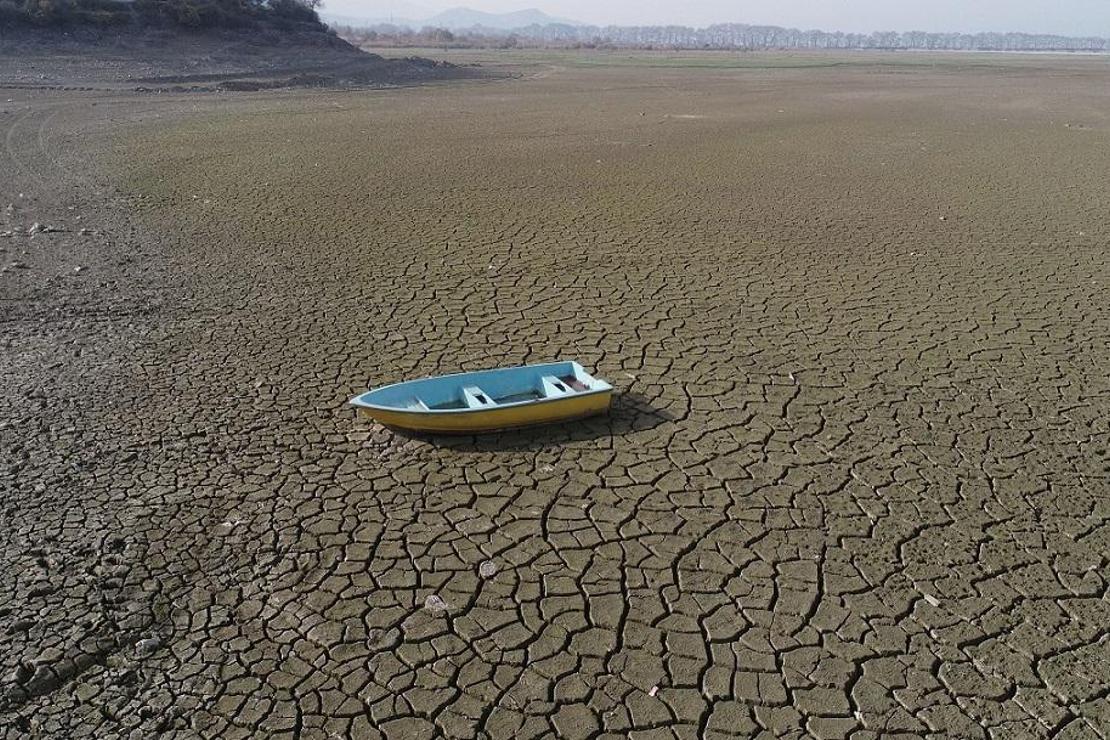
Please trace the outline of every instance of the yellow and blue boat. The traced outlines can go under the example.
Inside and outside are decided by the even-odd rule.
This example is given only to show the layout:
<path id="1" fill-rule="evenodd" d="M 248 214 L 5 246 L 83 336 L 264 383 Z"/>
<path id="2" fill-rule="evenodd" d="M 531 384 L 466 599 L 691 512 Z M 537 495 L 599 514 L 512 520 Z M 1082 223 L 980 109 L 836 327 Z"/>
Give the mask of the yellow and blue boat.
<path id="1" fill-rule="evenodd" d="M 577 362 L 560 362 L 448 375 L 409 381 L 381 387 L 355 397 L 349 402 L 363 414 L 384 425 L 417 432 L 466 434 L 490 432 L 572 420 L 603 413 L 609 409 L 613 388 L 609 383 L 593 377 Z"/>

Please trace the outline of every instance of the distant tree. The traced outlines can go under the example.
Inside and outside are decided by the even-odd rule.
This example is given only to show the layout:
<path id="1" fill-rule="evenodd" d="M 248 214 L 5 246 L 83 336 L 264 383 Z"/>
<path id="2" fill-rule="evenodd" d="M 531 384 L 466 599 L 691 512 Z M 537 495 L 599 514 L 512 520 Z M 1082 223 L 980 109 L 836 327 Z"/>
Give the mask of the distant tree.
<path id="1" fill-rule="evenodd" d="M 456 37 L 449 29 L 437 27 L 426 27 L 422 30 L 420 35 L 430 43 L 437 44 L 444 44 L 453 42 Z"/>

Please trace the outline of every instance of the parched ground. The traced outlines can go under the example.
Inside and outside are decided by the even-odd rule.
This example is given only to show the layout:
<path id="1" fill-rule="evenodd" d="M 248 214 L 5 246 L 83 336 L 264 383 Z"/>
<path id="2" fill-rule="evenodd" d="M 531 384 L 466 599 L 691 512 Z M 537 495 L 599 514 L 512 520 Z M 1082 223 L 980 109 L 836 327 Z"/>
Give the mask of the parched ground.
<path id="1" fill-rule="evenodd" d="M 8 737 L 403 737 L 668 736 L 1110 738 L 1110 97 L 1103 58 L 963 56 L 615 55 L 528 57 L 495 57 L 520 76 L 389 91 L 155 95 L 124 91 L 0 89 L 0 246 L 0 447 L 0 630 L 0 724 Z M 356 419 L 343 402 L 366 387 L 401 378 L 560 357 L 577 358 L 622 389 L 609 419 L 487 438 L 406 439 Z"/>
<path id="2" fill-rule="evenodd" d="M 384 56 L 364 53 L 337 37 L 320 31 L 282 33 L 272 30 L 214 31 L 202 34 L 182 34 L 163 29 L 107 30 L 99 34 L 79 33 L 60 35 L 56 30 L 0 28 L 0 91 L 127 92 L 150 94 L 193 92 L 233 92 L 296 88 L 366 89 L 492 76 L 470 64 L 456 65 L 413 56 L 401 57 L 394 51 Z"/>

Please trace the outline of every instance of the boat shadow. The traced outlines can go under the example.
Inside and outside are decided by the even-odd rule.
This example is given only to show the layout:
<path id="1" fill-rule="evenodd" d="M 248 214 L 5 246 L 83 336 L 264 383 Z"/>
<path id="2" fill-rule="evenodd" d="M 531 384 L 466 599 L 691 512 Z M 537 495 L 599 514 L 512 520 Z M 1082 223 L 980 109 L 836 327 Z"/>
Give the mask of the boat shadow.
<path id="1" fill-rule="evenodd" d="M 467 452 L 535 450 L 571 443 L 610 437 L 617 437 L 632 433 L 650 430 L 677 419 L 671 412 L 653 405 L 649 398 L 637 393 L 627 392 L 614 395 L 612 405 L 608 414 L 542 426 L 530 427 L 493 433 L 470 435 L 448 435 L 416 432 L 394 429 L 393 433 L 415 440 L 420 440 L 439 447 Z"/>

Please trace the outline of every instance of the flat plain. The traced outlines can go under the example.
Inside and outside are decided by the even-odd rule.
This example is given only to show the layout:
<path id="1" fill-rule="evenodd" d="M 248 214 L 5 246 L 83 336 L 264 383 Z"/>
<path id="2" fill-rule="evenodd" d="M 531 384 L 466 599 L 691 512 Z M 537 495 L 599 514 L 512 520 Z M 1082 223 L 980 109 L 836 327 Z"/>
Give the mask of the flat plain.
<path id="1" fill-rule="evenodd" d="M 0 94 L 0 288 L 0 427 L 3 534 L 0 538 L 0 725 L 8 737 L 595 737 L 1110 738 L 1110 90 L 1106 57 L 579 53 L 440 52 L 500 72 L 496 77 L 389 90 L 158 94 L 96 84 L 10 84 Z M 610 416 L 578 424 L 479 438 L 406 438 L 356 419 L 344 401 L 369 387 L 404 378 L 561 358 L 576 359 L 621 389 Z"/>

